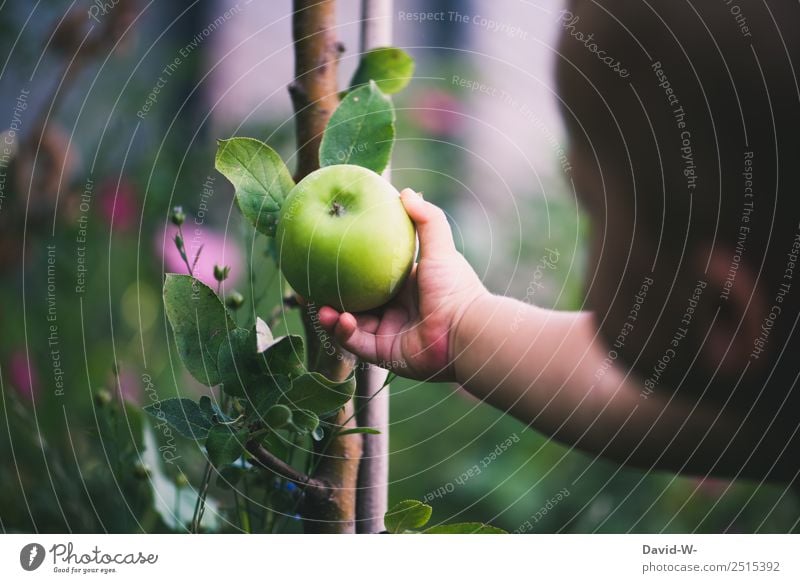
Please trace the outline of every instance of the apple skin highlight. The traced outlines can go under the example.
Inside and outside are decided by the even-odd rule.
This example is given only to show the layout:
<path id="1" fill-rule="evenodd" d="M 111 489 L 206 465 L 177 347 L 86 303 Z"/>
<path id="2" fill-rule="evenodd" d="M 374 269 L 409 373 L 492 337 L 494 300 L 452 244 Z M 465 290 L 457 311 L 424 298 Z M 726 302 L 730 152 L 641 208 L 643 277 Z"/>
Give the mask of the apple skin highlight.
<path id="1" fill-rule="evenodd" d="M 331 165 L 311 173 L 292 189 L 282 207 L 276 234 L 280 267 L 289 284 L 305 299 L 319 305 L 329 305 L 341 311 L 359 312 L 376 308 L 386 303 L 398 292 L 411 270 L 416 250 L 416 232 L 395 188 L 387 181 L 371 170 L 356 165 Z"/>

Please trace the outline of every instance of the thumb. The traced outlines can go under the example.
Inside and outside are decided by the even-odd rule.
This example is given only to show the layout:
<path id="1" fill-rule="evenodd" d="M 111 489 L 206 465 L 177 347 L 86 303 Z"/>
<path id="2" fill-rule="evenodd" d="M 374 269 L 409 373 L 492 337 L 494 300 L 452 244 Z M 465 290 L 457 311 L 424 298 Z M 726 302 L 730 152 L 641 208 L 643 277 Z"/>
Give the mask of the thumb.
<path id="1" fill-rule="evenodd" d="M 422 199 L 421 195 L 406 187 L 401 193 L 401 200 L 409 216 L 415 224 L 419 237 L 421 258 L 432 258 L 453 253 L 455 248 L 451 230 L 445 214 L 442 209 Z"/>

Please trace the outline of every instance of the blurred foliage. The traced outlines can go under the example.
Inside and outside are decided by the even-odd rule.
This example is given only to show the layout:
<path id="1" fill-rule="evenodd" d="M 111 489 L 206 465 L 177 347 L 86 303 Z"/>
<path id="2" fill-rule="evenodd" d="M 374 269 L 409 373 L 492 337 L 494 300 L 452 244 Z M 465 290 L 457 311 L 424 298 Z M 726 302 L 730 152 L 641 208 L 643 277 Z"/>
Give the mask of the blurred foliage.
<path id="1" fill-rule="evenodd" d="M 170 440 L 132 404 L 209 393 L 184 372 L 168 332 L 160 292 L 166 259 L 155 247 L 175 234 L 167 219 L 174 204 L 183 204 L 189 222 L 204 212 L 208 225 L 237 243 L 246 257 L 233 275 L 246 304 L 236 315 L 238 325 L 247 328 L 279 306 L 284 290 L 265 237 L 254 237 L 232 205 L 232 192 L 213 171 L 215 146 L 202 105 L 202 51 L 196 51 L 173 76 L 144 120 L 136 116 L 164 65 L 205 23 L 202 10 L 189 11 L 167 35 L 157 35 L 179 7 L 162 5 L 147 14 L 127 51 L 87 62 L 49 122 L 73 137 L 74 157 L 57 199 L 43 200 L 44 193 L 22 191 L 7 183 L 1 216 L 16 219 L 3 225 L 0 259 L 0 417 L 6 427 L 0 433 L 1 528 L 5 532 L 185 532 L 205 459 L 194 443 L 177 435 Z M 798 498 L 781 487 L 690 478 L 623 468 L 563 447 L 449 385 L 417 383 L 399 379 L 391 386 L 391 504 L 407 499 L 425 500 L 435 508 L 431 523 L 485 521 L 510 531 L 545 532 L 784 532 L 797 528 Z M 398 141 L 393 162 L 397 186 L 412 185 L 456 218 L 463 211 L 465 186 L 452 178 L 467 175 L 463 148 L 466 103 L 450 92 L 446 82 L 423 78 L 398 97 Z M 565 187 L 547 185 L 547 198 L 527 185 L 514 185 L 522 218 L 495 215 L 498 224 L 511 224 L 492 270 L 532 272 L 547 248 L 559 248 L 563 267 L 545 273 L 547 292 L 534 302 L 567 310 L 581 307 L 587 225 Z M 300 532 L 296 490 L 276 478 L 241 465 L 213 478 L 206 527 L 228 532 L 241 530 L 241 505 L 251 508 L 253 531 Z M 25 29 L 19 17 L 26 11 L 0 10 L 0 47 L 13 58 L 0 93 L 8 114 L 21 87 L 30 88 L 32 104 L 23 117 L 26 132 L 43 109 L 65 61 L 47 52 L 29 84 L 47 34 L 65 6 L 43 1 Z M 236 134 L 260 137 L 288 159 L 292 152 L 292 127 L 272 124 L 251 121 Z M 303 330 L 296 312 L 275 312 L 275 336 Z M 78 238 L 85 227 L 85 291 L 76 294 Z M 425 56 L 416 57 L 446 79 L 448 71 L 468 64 Z M 46 211 L 38 219 L 11 211 L 42 203 Z M 469 258 L 481 256 L 467 235 L 459 243 Z M 84 228 L 80 197 L 92 180 Z M 211 197 L 202 191 L 208 176 L 216 176 Z M 62 371 L 63 394 L 56 394 L 56 368 Z M 524 282 L 508 292 L 523 298 Z M 265 494 L 259 501 L 248 494 L 257 490 Z"/>

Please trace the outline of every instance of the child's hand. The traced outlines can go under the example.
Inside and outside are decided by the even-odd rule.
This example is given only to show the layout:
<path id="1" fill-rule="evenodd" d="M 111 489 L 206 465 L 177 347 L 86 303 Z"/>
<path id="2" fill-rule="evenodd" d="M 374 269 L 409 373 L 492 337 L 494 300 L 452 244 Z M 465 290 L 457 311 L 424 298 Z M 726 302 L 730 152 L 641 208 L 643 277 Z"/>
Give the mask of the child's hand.
<path id="1" fill-rule="evenodd" d="M 475 272 L 455 247 L 449 225 L 443 211 L 410 189 L 404 189 L 400 196 L 407 212 L 416 225 L 420 244 L 419 260 L 400 292 L 392 301 L 374 313 L 351 314 L 346 312 L 341 314 L 331 307 L 321 307 L 319 314 L 320 324 L 335 335 L 343 347 L 363 359 L 392 370 L 402 376 L 420 379 L 455 380 L 453 365 L 453 340 L 460 318 L 474 300 L 488 293 Z"/>

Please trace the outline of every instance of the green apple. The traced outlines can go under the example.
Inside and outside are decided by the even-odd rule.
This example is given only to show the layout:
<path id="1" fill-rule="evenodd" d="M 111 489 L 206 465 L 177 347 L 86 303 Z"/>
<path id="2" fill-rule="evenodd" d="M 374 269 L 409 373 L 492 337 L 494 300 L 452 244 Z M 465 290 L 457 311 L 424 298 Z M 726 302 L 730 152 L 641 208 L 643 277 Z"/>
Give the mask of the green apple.
<path id="1" fill-rule="evenodd" d="M 371 170 L 356 165 L 332 165 L 320 169 L 308 175 L 291 190 L 281 209 L 276 236 L 280 267 L 289 284 L 304 298 L 319 305 L 329 305 L 338 309 L 355 312 L 367 310 L 383 305 L 395 295 L 411 270 L 416 248 L 415 229 L 403 206 L 396 189 L 387 181 Z"/>

